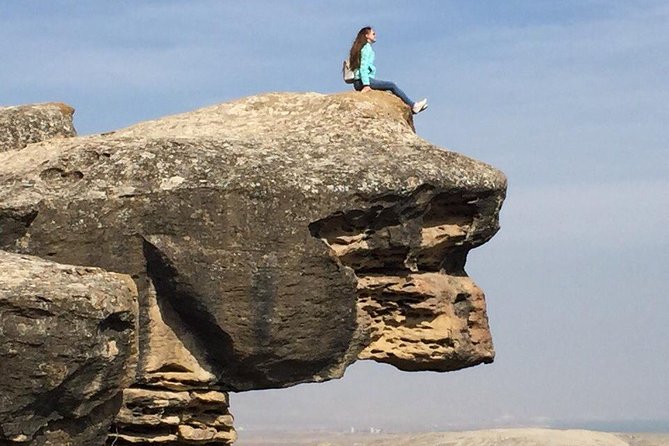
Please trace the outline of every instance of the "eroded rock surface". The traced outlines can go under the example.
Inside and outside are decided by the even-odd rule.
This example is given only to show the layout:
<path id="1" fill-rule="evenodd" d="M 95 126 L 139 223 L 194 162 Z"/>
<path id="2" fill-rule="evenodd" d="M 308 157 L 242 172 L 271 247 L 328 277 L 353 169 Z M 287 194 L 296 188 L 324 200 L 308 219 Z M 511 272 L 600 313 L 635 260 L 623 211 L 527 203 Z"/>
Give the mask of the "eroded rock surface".
<path id="1" fill-rule="evenodd" d="M 389 194 L 379 198 L 376 205 L 364 211 L 356 210 L 337 214 L 311 224 L 312 233 L 326 242 L 341 262 L 354 270 L 357 278 L 358 323 L 371 335 L 368 345 L 359 355 L 359 359 L 370 359 L 391 364 L 403 370 L 424 370 L 447 371 L 493 361 L 494 354 L 483 293 L 465 273 L 464 267 L 468 251 L 490 239 L 498 229 L 497 217 L 501 198 L 497 192 L 474 193 L 461 190 L 440 190 L 430 185 L 424 184 L 406 196 Z"/>
<path id="2" fill-rule="evenodd" d="M 125 400 L 140 391 L 164 401 L 178 401 L 184 395 L 281 387 L 340 377 L 348 365 L 359 358 L 387 362 L 405 370 L 452 370 L 492 361 L 494 355 L 482 293 L 464 271 L 467 252 L 494 236 L 506 187 L 505 175 L 490 166 L 430 144 L 414 134 L 411 113 L 396 97 L 380 91 L 367 94 L 266 94 L 141 124 L 109 134 L 33 144 L 22 150 L 0 154 L 0 248 L 70 263 L 92 265 L 132 275 L 138 285 L 140 305 L 140 356 L 136 379 Z M 196 409 L 185 418 L 171 418 L 150 432 L 151 396 L 145 396 L 134 408 L 134 419 L 125 411 L 112 431 L 119 442 L 198 442 L 199 435 L 220 435 L 219 444 L 234 433 L 225 421 L 218 427 Z M 217 416 L 227 417 L 227 401 L 214 410 Z"/>
<path id="3" fill-rule="evenodd" d="M 22 149 L 28 144 L 42 141 L 57 137 L 71 137 L 76 135 L 72 120 L 74 109 L 66 104 L 58 103 L 45 103 L 45 104 L 5 107 L 0 107 L 0 152 L 4 151 Z"/>
<path id="4" fill-rule="evenodd" d="M 21 445 L 103 444 L 110 426 L 121 404 L 121 390 L 133 383 L 137 352 L 135 333 L 138 315 L 136 286 L 129 276 L 105 272 L 97 268 L 62 265 L 29 256 L 0 252 L 0 409 L 0 444 Z"/>
<path id="5" fill-rule="evenodd" d="M 237 437 L 233 425 L 233 418 L 228 411 L 228 397 L 226 393 L 205 390 L 201 391 L 172 391 L 138 388 L 131 388 L 124 391 L 122 407 L 118 414 L 113 432 L 109 435 L 108 444 L 141 444 L 145 442 L 171 444 L 228 444 L 234 442 Z"/>

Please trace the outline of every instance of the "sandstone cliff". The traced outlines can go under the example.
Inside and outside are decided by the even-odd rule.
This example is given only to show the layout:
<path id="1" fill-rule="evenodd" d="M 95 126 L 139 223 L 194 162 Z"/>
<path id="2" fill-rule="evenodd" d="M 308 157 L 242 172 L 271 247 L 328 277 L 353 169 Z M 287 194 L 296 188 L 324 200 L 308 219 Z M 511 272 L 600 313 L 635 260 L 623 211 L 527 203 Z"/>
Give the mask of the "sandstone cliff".
<path id="1" fill-rule="evenodd" d="M 0 249 L 35 255 L 62 263 L 94 266 L 132 276 L 139 292 L 139 354 L 135 383 L 124 392 L 124 401 L 110 440 L 122 442 L 226 443 L 235 440 L 225 392 L 277 387 L 341 377 L 347 366 L 358 358 L 387 362 L 405 370 L 452 370 L 492 361 L 494 355 L 482 292 L 464 272 L 467 251 L 489 240 L 498 229 L 498 216 L 507 184 L 503 174 L 489 165 L 437 148 L 415 135 L 409 110 L 389 94 L 374 92 L 367 94 L 267 94 L 144 123 L 108 134 L 48 141 L 0 155 Z"/>

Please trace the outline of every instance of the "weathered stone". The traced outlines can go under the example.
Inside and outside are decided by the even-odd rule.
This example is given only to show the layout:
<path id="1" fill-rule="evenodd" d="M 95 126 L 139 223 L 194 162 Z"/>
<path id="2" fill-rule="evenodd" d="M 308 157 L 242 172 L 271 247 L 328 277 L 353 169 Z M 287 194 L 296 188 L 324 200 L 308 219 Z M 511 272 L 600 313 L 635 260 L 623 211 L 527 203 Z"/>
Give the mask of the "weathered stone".
<path id="1" fill-rule="evenodd" d="M 4 151 L 20 149 L 31 143 L 35 143 L 57 137 L 71 137 L 76 135 L 72 120 L 74 109 L 64 103 L 45 103 L 45 104 L 5 107 L 0 107 L 0 152 Z"/>
<path id="2" fill-rule="evenodd" d="M 173 323 L 168 325 L 164 320 L 173 321 L 176 316 L 169 306 L 158 307 L 155 288 L 150 283 L 145 295 L 147 306 L 147 318 L 143 327 L 147 340 L 145 350 L 151 353 L 143 360 L 143 371 L 139 378 L 142 387 L 129 388 L 124 391 L 123 403 L 108 440 L 108 444 L 118 446 L 125 444 L 172 444 L 178 440 L 182 444 L 201 444 L 196 435 L 181 435 L 190 428 L 199 428 L 214 432 L 214 436 L 206 443 L 228 445 L 237 438 L 233 425 L 233 417 L 229 414 L 228 394 L 215 390 L 222 386 L 216 383 L 216 376 L 202 367 L 192 352 L 201 352 L 193 342 L 193 337 L 182 325 Z M 190 351 L 185 345 L 190 345 Z"/>
<path id="3" fill-rule="evenodd" d="M 403 370 L 423 370 L 448 371 L 493 361 L 494 355 L 483 293 L 464 272 L 467 251 L 489 240 L 498 229 L 497 218 L 501 197 L 496 194 L 471 195 L 466 192 L 435 192 L 430 188 L 417 191 L 412 198 L 384 197 L 385 206 L 378 210 L 363 212 L 359 210 L 334 216 L 312 223 L 312 232 L 327 243 L 341 262 L 354 270 L 357 278 L 358 323 L 370 334 L 370 341 L 358 358 L 389 363 Z"/>
<path id="4" fill-rule="evenodd" d="M 244 390 L 279 387 L 340 377 L 347 366 L 358 358 L 387 362 L 406 370 L 451 370 L 492 361 L 493 352 L 482 293 L 466 275 L 464 268 L 467 252 L 495 235 L 506 186 L 504 174 L 486 164 L 434 146 L 415 135 L 410 110 L 393 96 L 379 91 L 366 94 L 267 94 L 144 123 L 108 134 L 43 143 L 0 155 L 0 248 L 34 254 L 64 262 L 95 266 L 132 275 L 138 285 L 141 311 L 140 358 L 135 388 L 174 392 Z M 210 419 L 200 414 L 181 423 L 199 431 L 170 427 L 151 431 L 151 442 L 187 441 L 216 427 Z M 137 424 L 162 424 L 148 411 L 154 403 L 149 399 L 137 407 Z M 118 441 L 143 442 L 129 427 L 114 438 Z M 218 402 L 219 413 L 227 412 L 227 403 Z"/>
<path id="5" fill-rule="evenodd" d="M 102 444 L 120 404 L 121 389 L 133 383 L 137 352 L 135 333 L 138 313 L 136 287 L 131 278 L 122 274 L 108 273 L 97 268 L 62 265 L 29 256 L 12 254 L 0 251 L 0 389 L 0 444 L 60 445 L 65 444 Z"/>
<path id="6" fill-rule="evenodd" d="M 175 392 L 145 388 L 129 388 L 124 391 L 122 405 L 107 443 L 117 445 L 130 444 L 169 444 L 178 440 L 180 444 L 214 444 L 226 445 L 232 443 L 236 438 L 236 433 L 233 427 L 233 417 L 229 414 L 227 393 L 212 391 L 181 391 Z"/>
<path id="7" fill-rule="evenodd" d="M 359 277 L 358 304 L 361 311 L 368 315 L 373 340 L 358 357 L 392 364 L 401 369 L 410 371 L 431 369 L 435 371 L 449 371 L 493 360 L 492 340 L 488 328 L 483 292 L 468 277 L 438 272 L 427 272 L 393 276 L 368 275 Z"/>

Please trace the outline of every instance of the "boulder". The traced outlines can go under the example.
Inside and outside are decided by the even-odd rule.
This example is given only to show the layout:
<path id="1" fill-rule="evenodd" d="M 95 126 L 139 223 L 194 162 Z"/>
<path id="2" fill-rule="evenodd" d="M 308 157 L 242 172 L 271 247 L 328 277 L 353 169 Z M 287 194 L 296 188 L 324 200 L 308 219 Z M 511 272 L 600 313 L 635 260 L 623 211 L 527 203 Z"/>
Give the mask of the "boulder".
<path id="1" fill-rule="evenodd" d="M 63 265 L 33 257 L 0 251 L 0 396 L 0 444 L 23 445 L 103 444 L 110 426 L 121 404 L 122 389 L 133 383 L 137 358 L 136 329 L 138 312 L 136 287 L 131 278 L 125 275 L 106 272 L 97 268 Z"/>
<path id="2" fill-rule="evenodd" d="M 76 135 L 72 120 L 74 112 L 74 108 L 62 103 L 44 103 L 44 104 L 4 107 L 0 107 L 0 152 L 21 149 L 30 144 L 58 137 L 71 137 Z"/>
<path id="3" fill-rule="evenodd" d="M 131 275 L 138 286 L 140 306 L 140 356 L 134 388 L 173 392 L 234 391 L 281 387 L 341 377 L 347 366 L 357 359 L 374 359 L 407 370 L 453 370 L 493 361 L 494 354 L 482 292 L 467 275 L 464 268 L 468 251 L 490 239 L 499 230 L 498 219 L 506 188 L 506 176 L 489 165 L 430 144 L 415 134 L 410 110 L 394 96 L 381 92 L 326 95 L 279 93 L 261 95 L 143 123 L 111 133 L 34 144 L 20 151 L 0 153 L 0 248 L 69 263 L 94 266 Z M 194 443 L 213 433 L 206 421 L 185 426 L 153 431 L 154 438 L 176 438 Z"/>

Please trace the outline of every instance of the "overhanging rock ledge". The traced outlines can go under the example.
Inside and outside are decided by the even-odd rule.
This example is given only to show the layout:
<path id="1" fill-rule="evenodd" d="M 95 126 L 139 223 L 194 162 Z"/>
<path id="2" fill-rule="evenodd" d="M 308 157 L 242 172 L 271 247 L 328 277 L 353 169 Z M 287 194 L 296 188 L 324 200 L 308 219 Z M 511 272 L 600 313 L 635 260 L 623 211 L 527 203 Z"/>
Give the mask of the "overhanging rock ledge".
<path id="1" fill-rule="evenodd" d="M 132 276 L 137 284 L 140 305 L 139 356 L 135 384 L 128 390 L 114 440 L 126 442 L 233 442 L 226 392 L 278 387 L 337 378 L 355 359 L 373 359 L 406 370 L 453 370 L 493 361 L 494 354 L 482 292 L 464 272 L 467 251 L 488 241 L 499 229 L 498 219 L 506 188 L 506 176 L 489 165 L 437 147 L 416 136 L 408 108 L 386 92 L 363 94 L 274 93 L 251 97 L 153 121 L 101 135 L 47 141 L 0 154 L 0 249 L 43 257 L 58 262 L 99 267 Z M 217 415 L 210 400 L 225 401 Z M 158 406 L 171 416 L 155 417 Z M 203 404 L 205 392 L 218 392 Z"/>

